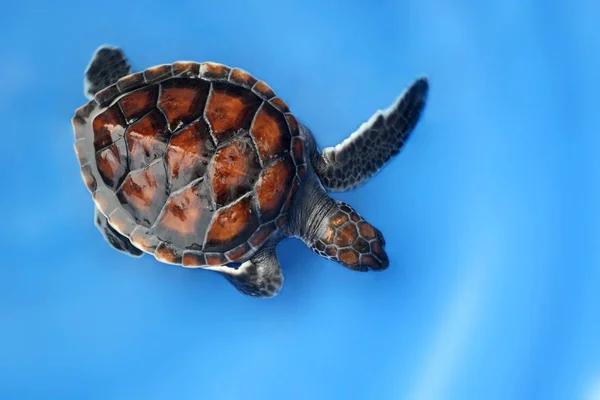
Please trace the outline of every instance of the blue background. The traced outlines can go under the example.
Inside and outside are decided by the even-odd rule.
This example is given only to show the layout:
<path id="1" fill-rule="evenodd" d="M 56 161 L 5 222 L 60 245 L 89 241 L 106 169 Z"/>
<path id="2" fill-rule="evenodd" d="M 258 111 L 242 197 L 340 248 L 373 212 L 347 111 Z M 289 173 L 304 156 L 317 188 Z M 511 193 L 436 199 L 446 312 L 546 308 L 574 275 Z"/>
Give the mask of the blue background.
<path id="1" fill-rule="evenodd" d="M 334 399 L 600 399 L 600 303 L 599 138 L 600 48 L 597 1 L 462 1 L 379 1 L 177 2 L 170 6 L 149 1 L 56 2 L 27 0 L 5 3 L 0 18 L 0 113 L 2 124 L 0 318 L 0 398 L 181 399 L 287 398 Z M 216 274 L 159 264 L 150 256 L 135 260 L 112 250 L 93 226 L 93 204 L 81 180 L 74 152 L 70 118 L 83 102 L 82 74 L 95 48 L 104 43 L 123 46 L 137 69 L 181 59 L 211 60 L 242 67 L 268 82 L 325 146 L 340 142 L 378 109 L 387 107 L 414 78 L 427 73 L 431 83 L 430 99 L 424 117 L 403 153 L 364 187 L 334 196 L 349 202 L 385 233 L 392 265 L 385 273 L 354 273 L 314 255 L 298 240 L 285 241 L 278 249 L 287 278 L 284 290 L 275 300 L 263 301 L 241 296 Z"/>

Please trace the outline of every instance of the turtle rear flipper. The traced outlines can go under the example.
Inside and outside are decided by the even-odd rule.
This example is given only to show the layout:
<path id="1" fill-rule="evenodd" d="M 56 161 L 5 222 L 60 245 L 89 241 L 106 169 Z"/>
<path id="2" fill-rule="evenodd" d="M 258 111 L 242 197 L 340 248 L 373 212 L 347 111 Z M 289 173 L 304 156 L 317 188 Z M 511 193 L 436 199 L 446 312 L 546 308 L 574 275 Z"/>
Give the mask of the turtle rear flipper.
<path id="1" fill-rule="evenodd" d="M 205 267 L 208 269 L 222 273 L 228 281 L 242 293 L 251 296 L 261 298 L 271 298 L 278 294 L 282 288 L 284 279 L 281 267 L 274 246 L 268 246 L 261 249 L 249 260 L 243 263 L 237 269 L 227 266 Z"/>
<path id="2" fill-rule="evenodd" d="M 111 245 L 115 249 L 135 257 L 140 257 L 144 252 L 134 246 L 128 238 L 122 235 L 113 228 L 109 223 L 106 216 L 97 208 L 95 210 L 95 222 L 96 226 Z"/>
<path id="3" fill-rule="evenodd" d="M 85 95 L 91 100 L 97 92 L 115 83 L 121 78 L 131 73 L 131 67 L 128 60 L 123 51 L 120 48 L 104 45 L 97 49 L 92 58 L 92 59 L 85 72 L 84 89 Z"/>
<path id="4" fill-rule="evenodd" d="M 419 120 L 425 104 L 429 88 L 428 79 L 420 78 L 413 83 L 398 99 L 394 104 L 387 109 L 376 113 L 345 140 L 336 146 L 325 148 L 322 153 L 314 158 L 315 169 L 325 187 L 331 191 L 346 191 L 360 186 L 379 171 L 392 157 L 398 154 Z"/>

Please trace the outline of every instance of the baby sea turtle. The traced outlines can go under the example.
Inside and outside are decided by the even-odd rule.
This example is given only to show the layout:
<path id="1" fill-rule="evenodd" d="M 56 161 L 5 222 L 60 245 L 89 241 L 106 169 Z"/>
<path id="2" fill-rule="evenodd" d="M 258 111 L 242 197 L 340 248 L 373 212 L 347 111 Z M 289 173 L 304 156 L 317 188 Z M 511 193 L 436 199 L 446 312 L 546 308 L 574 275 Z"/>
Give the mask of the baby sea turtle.
<path id="1" fill-rule="evenodd" d="M 383 235 L 347 204 L 329 197 L 328 191 L 346 191 L 363 184 L 398 153 L 419 119 L 426 101 L 428 86 L 426 78 L 417 79 L 386 111 L 379 111 L 341 144 L 319 151 L 310 130 L 297 121 L 286 104 L 267 84 L 241 69 L 210 62 L 199 63 L 183 61 L 153 67 L 134 74 L 123 51 L 117 47 L 102 46 L 95 53 L 85 73 L 85 94 L 91 101 L 77 110 L 72 121 L 76 139 L 75 147 L 84 181 L 96 205 L 96 225 L 113 248 L 134 256 L 149 253 L 162 262 L 217 271 L 222 274 L 242 293 L 258 297 L 274 297 L 283 287 L 283 275 L 275 248 L 284 238 L 299 237 L 318 254 L 355 271 L 384 270 L 389 266 Z"/>

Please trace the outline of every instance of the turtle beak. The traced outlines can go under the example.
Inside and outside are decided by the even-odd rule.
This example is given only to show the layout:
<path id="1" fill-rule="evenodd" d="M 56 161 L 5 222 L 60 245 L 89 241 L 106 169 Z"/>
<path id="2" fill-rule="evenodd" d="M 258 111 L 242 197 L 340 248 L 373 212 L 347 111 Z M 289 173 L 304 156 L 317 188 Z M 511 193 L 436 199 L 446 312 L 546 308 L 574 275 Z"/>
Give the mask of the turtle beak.
<path id="1" fill-rule="evenodd" d="M 385 240 L 381 232 L 377 228 L 372 227 L 374 235 L 365 247 L 364 243 L 359 247 L 355 245 L 354 247 L 359 253 L 359 264 L 352 266 L 348 266 L 349 268 L 361 271 L 383 271 L 389 267 L 389 259 L 385 250 Z"/>
<path id="2" fill-rule="evenodd" d="M 377 229 L 377 238 L 370 243 L 370 252 L 371 258 L 375 261 L 369 265 L 365 265 L 369 270 L 378 271 L 383 271 L 389 267 L 389 259 L 385 250 L 385 246 L 386 242 L 381 232 Z"/>
<path id="3" fill-rule="evenodd" d="M 387 255 L 385 251 L 385 239 L 383 235 L 379 229 L 373 227 L 375 233 L 375 237 L 369 244 L 369 250 L 368 257 L 362 257 L 363 264 L 368 270 L 375 271 L 382 271 L 386 269 L 390 266 L 390 260 Z"/>

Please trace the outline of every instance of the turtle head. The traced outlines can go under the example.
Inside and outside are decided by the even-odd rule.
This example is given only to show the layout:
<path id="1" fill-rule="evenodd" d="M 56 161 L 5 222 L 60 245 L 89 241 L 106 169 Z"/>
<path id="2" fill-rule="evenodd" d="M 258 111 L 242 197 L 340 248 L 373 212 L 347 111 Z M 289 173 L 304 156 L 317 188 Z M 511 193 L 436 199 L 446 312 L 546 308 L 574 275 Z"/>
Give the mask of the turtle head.
<path id="1" fill-rule="evenodd" d="M 348 204 L 330 197 L 314 174 L 309 175 L 307 181 L 299 188 L 293 202 L 290 221 L 288 228 L 292 234 L 301 238 L 316 253 L 324 257 L 337 262 L 350 269 L 360 271 L 378 271 L 385 270 L 389 265 L 389 260 L 385 251 L 385 241 L 381 232 L 362 217 Z"/>
<path id="2" fill-rule="evenodd" d="M 317 237 L 311 245 L 315 252 L 325 257 L 338 262 L 350 269 L 360 271 L 372 270 L 377 271 L 385 270 L 389 265 L 389 260 L 385 251 L 385 240 L 381 232 L 363 218 L 350 206 L 344 202 L 336 201 L 333 209 L 322 221 L 318 230 Z"/>

